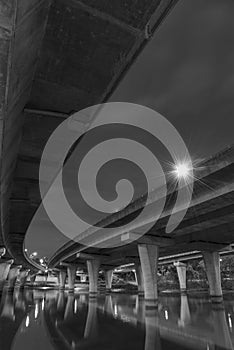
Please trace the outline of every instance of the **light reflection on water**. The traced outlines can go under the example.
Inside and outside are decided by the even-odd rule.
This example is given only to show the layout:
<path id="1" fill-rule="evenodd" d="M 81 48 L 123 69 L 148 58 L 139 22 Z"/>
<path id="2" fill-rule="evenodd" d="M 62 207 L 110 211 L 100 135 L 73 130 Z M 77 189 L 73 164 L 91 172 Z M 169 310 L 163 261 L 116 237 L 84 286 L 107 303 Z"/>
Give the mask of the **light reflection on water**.
<path id="1" fill-rule="evenodd" d="M 149 350 L 160 349 L 164 350 L 203 349 L 209 350 L 214 349 L 233 349 L 234 339 L 233 325 L 234 315 L 234 299 L 224 302 L 224 306 L 214 306 L 207 299 L 189 298 L 185 295 L 175 297 L 165 296 L 160 298 L 158 310 L 145 308 L 144 300 L 136 295 L 118 294 L 106 295 L 102 294 L 96 299 L 89 299 L 88 294 L 71 294 L 64 292 L 26 289 L 22 292 L 16 289 L 14 293 L 8 293 L 6 289 L 1 293 L 0 316 L 0 349 L 25 350 L 75 349 L 122 350 L 136 349 Z"/>

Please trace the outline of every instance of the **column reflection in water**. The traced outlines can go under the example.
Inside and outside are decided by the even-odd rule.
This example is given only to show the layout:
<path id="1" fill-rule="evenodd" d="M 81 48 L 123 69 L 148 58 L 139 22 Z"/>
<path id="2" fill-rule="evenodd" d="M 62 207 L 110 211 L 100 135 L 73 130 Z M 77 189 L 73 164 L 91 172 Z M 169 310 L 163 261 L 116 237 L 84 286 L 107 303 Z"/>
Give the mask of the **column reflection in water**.
<path id="1" fill-rule="evenodd" d="M 33 299 L 33 304 L 27 309 L 23 319 L 15 335 L 12 343 L 11 350 L 32 349 L 38 349 L 55 350 L 56 346 L 51 341 L 51 337 L 47 329 L 47 326 L 44 315 L 44 309 L 46 297 L 44 294 L 40 299 Z M 32 296 L 33 298 L 33 293 L 25 293 L 30 300 Z"/>
<path id="2" fill-rule="evenodd" d="M 0 313 L 1 320 L 4 318 L 6 318 L 13 321 L 15 320 L 15 315 L 14 304 L 13 293 L 8 291 L 6 288 L 3 292 L 2 296 L 1 305 L 0 310 L 1 308 L 1 315 Z"/>
<path id="3" fill-rule="evenodd" d="M 112 295 L 106 295 L 105 300 L 104 306 L 104 310 L 109 314 L 110 314 L 115 317 L 113 305 Z"/>
<path id="4" fill-rule="evenodd" d="M 1 296 L 0 311 L 0 328 L 1 332 L 0 337 L 0 349 L 7 349 L 5 350 L 11 349 L 11 346 L 12 340 L 17 329 L 17 325 L 15 322 L 15 313 L 14 306 L 13 293 L 7 293 L 9 292 L 5 289 L 2 294 Z"/>
<path id="5" fill-rule="evenodd" d="M 69 293 L 67 297 L 66 308 L 65 307 L 64 317 L 64 321 L 68 321 L 72 319 L 74 315 L 74 300 L 75 302 L 74 294 Z"/>
<path id="6" fill-rule="evenodd" d="M 84 334 L 84 338 L 95 338 L 98 334 L 97 315 L 97 299 L 95 298 L 91 298 L 89 299 L 88 308 L 88 312 L 86 322 L 85 330 Z"/>
<path id="7" fill-rule="evenodd" d="M 226 315 L 225 310 L 222 304 L 220 305 L 213 305 L 212 308 L 212 322 L 214 326 L 214 340 L 215 344 L 225 349 L 229 349 L 232 350 L 234 349 L 231 337 Z"/>
<path id="8" fill-rule="evenodd" d="M 178 325 L 182 327 L 184 327 L 189 324 L 191 320 L 191 316 L 189 306 L 188 299 L 187 295 L 182 293 L 181 296 L 180 316 L 180 317 L 178 321 Z"/>
<path id="9" fill-rule="evenodd" d="M 156 350 L 154 349 L 160 350 L 162 349 L 161 344 L 160 334 L 159 323 L 159 317 L 158 312 L 159 311 L 154 308 L 152 309 L 146 309 L 145 312 L 145 345 L 144 350 Z"/>
<path id="10" fill-rule="evenodd" d="M 88 294 L 78 295 L 59 291 L 48 292 L 29 289 L 23 291 L 16 288 L 14 293 L 4 290 L 1 297 L 0 312 L 0 349 L 9 350 L 71 349 L 72 350 L 84 347 L 88 350 L 102 347 L 115 350 L 125 349 L 126 343 L 129 350 L 135 349 L 144 350 L 166 350 L 169 342 L 174 350 L 179 350 L 183 348 L 192 349 L 214 349 L 233 350 L 232 320 L 234 311 L 234 302 L 225 303 L 226 312 L 222 305 L 211 305 L 207 300 L 188 298 L 185 294 L 178 297 L 165 297 L 160 299 L 159 309 L 147 308 L 144 300 L 136 295 L 112 294 L 100 295 L 96 298 L 89 298 Z M 167 317 L 164 316 L 167 310 Z"/>
<path id="11" fill-rule="evenodd" d="M 19 289 L 17 290 L 16 290 L 14 294 L 15 303 L 15 307 L 17 314 L 19 310 L 23 312 L 27 311 L 26 310 L 26 300 L 24 291 L 23 291 Z"/>

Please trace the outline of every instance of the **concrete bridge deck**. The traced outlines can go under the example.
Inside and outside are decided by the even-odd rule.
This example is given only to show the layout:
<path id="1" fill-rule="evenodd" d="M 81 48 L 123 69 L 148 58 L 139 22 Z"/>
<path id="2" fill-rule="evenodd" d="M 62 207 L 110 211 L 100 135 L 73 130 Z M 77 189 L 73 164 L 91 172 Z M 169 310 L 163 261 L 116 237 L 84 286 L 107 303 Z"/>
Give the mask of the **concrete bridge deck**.
<path id="1" fill-rule="evenodd" d="M 32 0 L 28 1 L 0 0 L 0 86 L 0 139 L 1 143 L 0 190 L 1 218 L 0 245 L 7 248 L 8 258 L 13 257 L 16 263 L 31 267 L 25 258 L 23 252 L 23 243 L 26 231 L 31 220 L 41 201 L 38 182 L 38 169 L 43 148 L 48 138 L 57 126 L 72 113 L 88 106 L 106 101 L 135 59 L 143 49 L 176 2 L 175 0 L 120 1 L 112 3 L 105 1 L 97 2 L 84 0 Z M 85 124 L 89 120 L 80 120 Z"/>
<path id="2" fill-rule="evenodd" d="M 197 172 L 191 204 L 183 221 L 175 231 L 169 234 L 165 233 L 166 224 L 174 203 L 173 197 L 176 196 L 176 191 L 168 194 L 164 212 L 159 220 L 147 233 L 129 244 L 128 240 L 132 236 L 141 233 L 142 226 L 134 228 L 134 232 L 123 233 L 119 229 L 119 239 L 126 241 L 126 245 L 114 248 L 87 247 L 75 242 L 69 242 L 54 254 L 50 261 L 50 267 L 63 266 L 73 266 L 88 266 L 90 280 L 97 278 L 99 268 L 106 270 L 107 274 L 119 265 L 132 262 L 141 267 L 142 277 L 141 287 L 144 292 L 148 289 L 148 299 L 157 299 L 157 294 L 155 289 L 156 279 L 156 270 L 159 259 L 166 259 L 174 256 L 173 260 L 184 261 L 187 253 L 202 256 L 205 260 L 211 295 L 217 300 L 222 296 L 220 278 L 219 251 L 232 252 L 234 221 L 233 211 L 234 205 L 234 147 L 232 146 L 203 162 L 200 172 Z M 103 226 L 118 223 L 123 224 L 141 208 L 142 200 L 140 199 L 124 210 L 112 215 L 102 222 Z M 179 262 L 177 268 L 181 285 L 181 289 L 185 289 L 186 267 Z M 91 286 L 91 293 L 97 293 L 97 284 L 94 280 Z M 102 228 L 96 228 L 92 233 L 95 241 L 95 234 Z M 151 281 L 147 287 L 147 279 Z M 157 200 L 156 192 L 154 199 Z"/>
<path id="3" fill-rule="evenodd" d="M 11 0 L 7 2 L 0 0 L 0 25 L 2 49 L 0 53 L 1 67 L 1 132 L 0 193 L 1 208 L 0 219 L 1 223 L 0 244 L 7 249 L 7 258 L 13 257 L 16 264 L 21 264 L 25 268 L 29 266 L 23 251 L 23 244 L 28 227 L 41 202 L 38 183 L 38 171 L 42 150 L 48 138 L 61 121 L 73 112 L 96 103 L 106 101 L 128 68 L 150 39 L 152 34 L 158 27 L 176 2 L 172 0 L 159 0 L 132 1 L 129 8 L 123 0 L 118 5 L 112 6 L 106 0 L 97 5 L 92 1 L 64 0 L 17 2 Z M 129 238 L 141 234 L 144 227 L 140 225 L 126 233 L 119 232 L 118 239 L 125 243 L 123 247 L 110 249 L 85 247 L 77 243 L 67 243 L 50 257 L 49 264 L 51 268 L 58 267 L 60 263 L 67 264 L 71 289 L 74 284 L 75 266 L 88 264 L 91 283 L 90 292 L 96 294 L 97 274 L 100 266 L 106 270 L 110 285 L 111 270 L 124 262 L 140 263 L 144 282 L 144 291 L 147 299 L 156 300 L 157 296 L 155 273 L 159 257 L 198 250 L 202 252 L 206 265 L 212 296 L 220 297 L 222 293 L 220 284 L 219 251 L 233 243 L 234 171 L 234 151 L 233 146 L 200 164 L 202 168 L 197 172 L 192 202 L 185 218 L 179 227 L 171 234 L 165 234 L 165 227 L 176 197 L 176 191 L 167 195 L 165 211 L 160 219 L 147 234 L 128 245 Z M 143 200 L 139 199 L 134 205 L 109 217 L 102 223 L 104 227 L 111 225 L 118 225 L 129 220 L 142 209 Z M 9 276 L 13 286 L 17 276 L 17 265 Z M 157 190 L 152 195 L 152 201 L 157 199 Z M 95 230 L 91 233 L 93 238 L 98 231 Z M 102 65 L 104 56 L 107 64 Z M 91 121 L 81 120 L 84 124 Z M 152 216 L 149 220 L 154 220 L 154 212 Z M 180 272 L 184 269 L 177 266 Z"/>
<path id="4" fill-rule="evenodd" d="M 75 254 L 82 252 L 96 256 L 100 256 L 102 263 L 111 266 L 122 261 L 123 258 L 125 262 L 130 261 L 138 256 L 136 247 L 138 243 L 144 243 L 158 244 L 160 247 L 160 256 L 164 257 L 178 253 L 189 252 L 196 250 L 201 251 L 202 249 L 216 249 L 220 250 L 233 243 L 234 239 L 233 231 L 234 223 L 233 208 L 234 210 L 234 146 L 228 148 L 201 164 L 202 168 L 196 175 L 193 195 L 191 203 L 187 213 L 182 222 L 177 229 L 170 234 L 165 234 L 165 228 L 173 207 L 176 191 L 168 194 L 164 211 L 162 215 L 155 225 L 146 234 L 129 245 L 128 242 L 128 235 L 122 235 L 121 230 L 119 232 L 120 239 L 126 239 L 126 246 L 110 249 L 90 247 L 85 247 L 73 241 L 69 242 L 58 251 L 51 259 L 50 264 L 54 266 L 61 261 L 65 259 L 69 261 L 76 259 Z M 123 225 L 126 221 L 131 221 L 131 217 L 141 209 L 143 201 L 141 199 L 124 210 L 109 216 L 106 220 L 102 222 L 103 227 L 113 224 L 119 224 Z M 141 234 L 143 227 L 145 226 L 134 228 L 134 234 Z M 99 229 L 96 228 L 93 233 L 94 238 Z M 155 200 L 157 200 L 157 191 L 154 195 Z M 152 213 L 151 220 L 155 219 Z"/>

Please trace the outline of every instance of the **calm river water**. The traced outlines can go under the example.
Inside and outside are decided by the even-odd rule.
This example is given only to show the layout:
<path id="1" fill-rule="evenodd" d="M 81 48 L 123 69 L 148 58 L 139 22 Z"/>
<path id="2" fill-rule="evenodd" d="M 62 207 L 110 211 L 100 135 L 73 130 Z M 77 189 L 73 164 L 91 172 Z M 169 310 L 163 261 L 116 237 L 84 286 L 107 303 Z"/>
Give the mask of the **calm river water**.
<path id="1" fill-rule="evenodd" d="M 205 298 L 181 296 L 174 297 L 170 296 L 160 297 L 158 311 L 145 309 L 144 301 L 136 295 L 130 295 L 114 293 L 110 295 L 101 295 L 95 300 L 89 299 L 88 294 L 72 294 L 51 290 L 37 290 L 27 289 L 20 291 L 16 289 L 13 293 L 1 291 L 0 320 L 0 350 L 49 350 L 53 349 L 110 350 L 138 350 L 175 350 L 192 349 L 196 350 L 203 349 L 234 349 L 234 333 L 233 329 L 234 315 L 234 299 L 225 301 L 223 306 L 214 306 Z"/>

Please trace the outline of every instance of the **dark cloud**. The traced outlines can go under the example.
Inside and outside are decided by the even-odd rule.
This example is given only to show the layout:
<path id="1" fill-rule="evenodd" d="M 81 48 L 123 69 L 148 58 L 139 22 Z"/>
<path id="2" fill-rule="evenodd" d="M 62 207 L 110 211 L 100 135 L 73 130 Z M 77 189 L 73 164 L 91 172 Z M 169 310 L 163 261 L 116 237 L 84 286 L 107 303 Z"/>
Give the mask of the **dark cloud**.
<path id="1" fill-rule="evenodd" d="M 233 19 L 234 5 L 233 0 L 182 0 L 176 6 L 122 82 L 113 96 L 111 100 L 134 102 L 148 106 L 158 111 L 170 120 L 176 127 L 187 143 L 193 155 L 199 157 L 205 157 L 218 151 L 228 144 L 233 143 L 234 113 L 234 23 Z"/>

